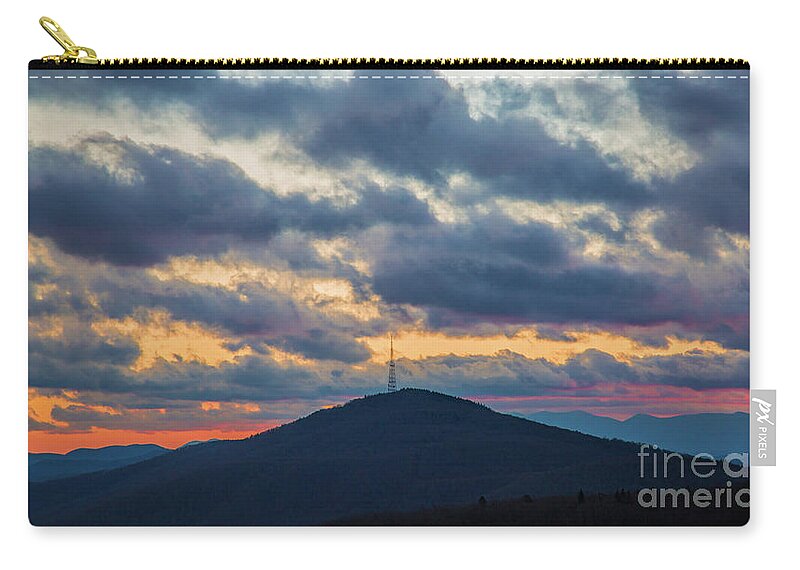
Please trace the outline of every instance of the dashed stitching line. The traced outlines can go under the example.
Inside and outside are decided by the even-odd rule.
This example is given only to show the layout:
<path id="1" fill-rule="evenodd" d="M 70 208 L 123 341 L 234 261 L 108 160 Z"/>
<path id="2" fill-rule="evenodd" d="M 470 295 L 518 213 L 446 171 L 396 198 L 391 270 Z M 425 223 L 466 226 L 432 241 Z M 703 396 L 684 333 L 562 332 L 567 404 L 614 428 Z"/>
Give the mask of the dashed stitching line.
<path id="1" fill-rule="evenodd" d="M 350 80 L 354 79 L 363 80 L 428 80 L 433 79 L 444 80 L 448 79 L 477 80 L 506 79 L 531 81 L 538 80 L 560 80 L 564 79 L 579 80 L 606 80 L 610 79 L 641 80 L 663 79 L 744 80 L 749 79 L 749 75 L 606 75 L 539 75 L 535 76 L 525 75 L 451 75 L 446 75 L 316 75 L 183 75 L 78 75 L 54 75 L 29 75 L 28 79 L 94 79 L 149 80 L 153 79 L 162 80 L 203 80 L 222 79 L 245 80 Z"/>

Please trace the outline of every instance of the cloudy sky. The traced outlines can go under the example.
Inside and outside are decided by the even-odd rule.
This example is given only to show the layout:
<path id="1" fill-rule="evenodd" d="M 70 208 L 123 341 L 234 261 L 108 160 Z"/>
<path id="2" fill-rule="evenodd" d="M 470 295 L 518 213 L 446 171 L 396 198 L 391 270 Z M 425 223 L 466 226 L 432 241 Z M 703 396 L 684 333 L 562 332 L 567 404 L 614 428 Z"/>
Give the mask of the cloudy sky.
<path id="1" fill-rule="evenodd" d="M 58 451 L 116 443 L 153 442 L 173 447 L 192 439 L 245 436 L 364 394 L 385 390 L 390 332 L 395 335 L 399 386 L 422 387 L 479 400 L 498 410 L 522 414 L 579 409 L 623 419 L 638 412 L 662 415 L 708 411 L 746 411 L 749 379 L 749 81 L 687 72 L 638 72 L 631 78 L 569 73 L 379 72 L 196 72 L 158 79 L 137 71 L 55 78 L 52 71 L 31 72 L 29 139 L 29 436 L 31 451 Z"/>

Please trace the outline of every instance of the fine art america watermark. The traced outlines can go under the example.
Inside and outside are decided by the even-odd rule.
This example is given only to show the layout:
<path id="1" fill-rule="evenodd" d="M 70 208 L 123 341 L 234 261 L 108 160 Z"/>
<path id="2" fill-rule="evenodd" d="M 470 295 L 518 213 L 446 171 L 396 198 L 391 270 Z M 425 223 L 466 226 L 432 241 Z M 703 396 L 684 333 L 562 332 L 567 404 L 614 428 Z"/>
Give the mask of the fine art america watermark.
<path id="1" fill-rule="evenodd" d="M 642 444 L 637 454 L 640 460 L 640 478 L 656 479 L 685 480 L 689 471 L 698 480 L 707 480 L 713 477 L 716 484 L 708 487 L 692 488 L 688 487 L 652 487 L 639 489 L 637 500 L 640 506 L 648 508 L 682 507 L 715 508 L 749 508 L 750 492 L 746 482 L 749 476 L 749 453 L 730 453 L 719 462 L 710 453 L 699 453 L 693 456 L 659 450 L 657 445 Z M 726 479 L 724 485 L 718 483 L 722 476 Z"/>

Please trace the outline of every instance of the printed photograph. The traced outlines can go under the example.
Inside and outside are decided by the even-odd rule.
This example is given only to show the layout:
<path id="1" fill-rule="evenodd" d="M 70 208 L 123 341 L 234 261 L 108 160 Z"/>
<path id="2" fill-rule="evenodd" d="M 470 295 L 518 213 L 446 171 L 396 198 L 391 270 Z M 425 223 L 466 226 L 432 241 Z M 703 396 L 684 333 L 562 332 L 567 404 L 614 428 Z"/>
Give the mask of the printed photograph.
<path id="1" fill-rule="evenodd" d="M 749 520 L 749 83 L 747 70 L 718 70 L 262 69 L 122 69 L 29 70 L 28 195 L 28 474 L 30 523 L 39 526 L 442 526 L 743 525 Z"/>

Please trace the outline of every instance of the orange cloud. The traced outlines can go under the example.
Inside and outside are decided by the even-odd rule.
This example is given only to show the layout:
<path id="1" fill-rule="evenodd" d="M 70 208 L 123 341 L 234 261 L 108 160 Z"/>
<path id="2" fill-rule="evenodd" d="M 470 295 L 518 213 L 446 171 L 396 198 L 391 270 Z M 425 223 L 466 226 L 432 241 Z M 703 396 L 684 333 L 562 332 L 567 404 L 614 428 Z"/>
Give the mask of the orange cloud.
<path id="1" fill-rule="evenodd" d="M 64 319 L 57 316 L 45 316 L 36 318 L 30 318 L 28 322 L 29 337 L 56 339 L 62 337 L 64 333 Z"/>
<path id="2" fill-rule="evenodd" d="M 30 418 L 40 423 L 52 425 L 53 427 L 60 428 L 69 427 L 68 423 L 57 420 L 52 417 L 54 409 L 59 408 L 65 409 L 70 408 L 80 408 L 109 415 L 120 415 L 120 412 L 111 406 L 86 404 L 77 400 L 77 393 L 69 391 L 64 391 L 59 395 L 44 395 L 40 393 L 35 389 L 29 387 L 28 394 L 28 414 Z"/>
<path id="3" fill-rule="evenodd" d="M 57 407 L 66 408 L 75 403 L 72 399 L 62 396 L 41 395 L 34 389 L 28 388 L 28 417 L 38 422 L 52 425 L 55 427 L 67 427 L 68 423 L 55 420 L 52 416 L 53 409 Z"/>
<path id="4" fill-rule="evenodd" d="M 253 353 L 249 346 L 233 351 L 226 346 L 233 341 L 197 323 L 174 320 L 168 312 L 163 310 L 141 310 L 133 317 L 129 316 L 123 319 L 108 319 L 92 324 L 93 331 L 104 337 L 125 336 L 131 338 L 139 345 L 140 355 L 131 368 L 136 372 L 152 367 L 160 358 L 169 362 L 186 361 L 196 361 L 212 366 L 218 366 L 225 362 L 233 362 L 239 357 Z"/>
<path id="5" fill-rule="evenodd" d="M 260 405 L 253 403 L 226 403 L 224 404 L 220 402 L 210 401 L 205 401 L 201 403 L 200 408 L 204 411 L 217 411 L 224 408 L 230 410 L 242 411 L 246 413 L 255 413 L 261 411 Z"/>
<path id="6" fill-rule="evenodd" d="M 300 304 L 327 314 L 347 316 L 363 322 L 380 317 L 379 298 L 375 296 L 368 300 L 356 299 L 352 285 L 348 280 L 339 278 L 306 277 L 289 270 L 263 266 L 229 257 L 216 260 L 200 259 L 193 256 L 171 257 L 168 262 L 147 270 L 152 276 L 162 281 L 181 280 L 193 283 L 217 287 L 231 291 L 239 291 L 241 284 L 256 283 L 268 289 L 277 291 L 294 299 Z M 323 252 L 328 257 L 336 257 L 344 245 L 334 242 L 315 242 L 316 249 Z M 246 303 L 248 297 L 240 293 L 240 299 Z"/>
<path id="7" fill-rule="evenodd" d="M 667 336 L 667 347 L 657 347 L 644 345 L 631 338 L 605 331 L 589 332 L 567 332 L 576 340 L 570 341 L 538 337 L 535 328 L 525 328 L 510 336 L 500 334 L 483 336 L 449 335 L 444 333 L 417 330 L 400 332 L 393 338 L 396 356 L 417 360 L 429 357 L 453 354 L 460 356 L 473 355 L 493 355 L 502 350 L 509 350 L 532 359 L 543 358 L 555 364 L 562 364 L 572 357 L 589 349 L 596 349 L 610 354 L 620 361 L 627 362 L 632 358 L 674 355 L 697 349 L 712 353 L 726 352 L 722 346 L 713 341 L 690 341 Z M 363 337 L 356 339 L 367 344 L 373 354 L 372 361 L 383 364 L 389 358 L 387 337 Z"/>

